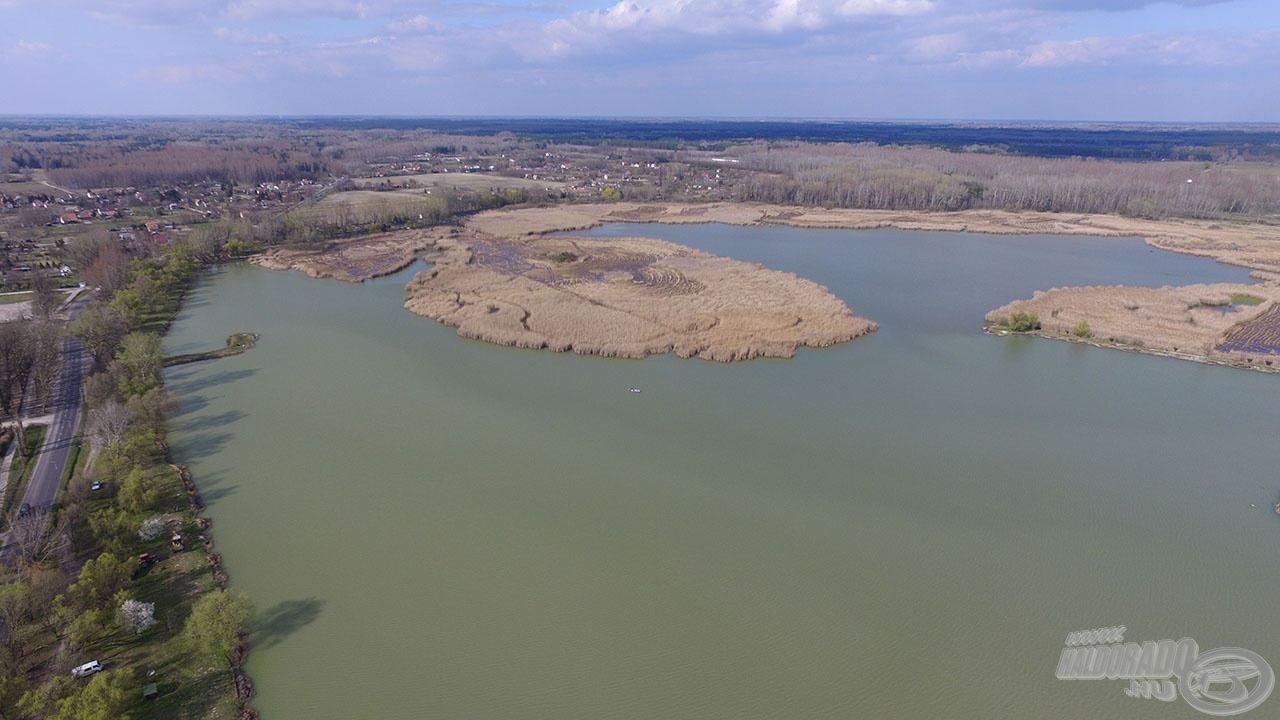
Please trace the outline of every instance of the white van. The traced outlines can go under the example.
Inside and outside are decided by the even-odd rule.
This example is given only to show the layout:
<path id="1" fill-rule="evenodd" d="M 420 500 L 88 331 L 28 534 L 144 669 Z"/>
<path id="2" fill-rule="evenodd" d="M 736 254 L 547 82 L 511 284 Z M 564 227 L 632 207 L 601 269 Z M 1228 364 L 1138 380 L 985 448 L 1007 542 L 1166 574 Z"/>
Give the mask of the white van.
<path id="1" fill-rule="evenodd" d="M 103 670 L 103 667 L 100 662 L 95 660 L 74 668 L 71 671 L 72 677 L 79 678 L 87 677 Z"/>

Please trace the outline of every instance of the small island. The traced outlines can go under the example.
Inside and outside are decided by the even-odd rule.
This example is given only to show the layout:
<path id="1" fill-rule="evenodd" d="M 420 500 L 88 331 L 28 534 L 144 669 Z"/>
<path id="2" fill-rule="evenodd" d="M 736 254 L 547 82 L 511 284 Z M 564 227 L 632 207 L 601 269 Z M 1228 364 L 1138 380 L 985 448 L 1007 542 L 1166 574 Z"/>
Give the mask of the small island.
<path id="1" fill-rule="evenodd" d="M 249 332 L 237 332 L 229 336 L 224 347 L 214 350 L 170 356 L 165 359 L 164 364 L 167 367 L 232 356 L 241 354 L 254 346 L 259 338 L 258 334 Z"/>

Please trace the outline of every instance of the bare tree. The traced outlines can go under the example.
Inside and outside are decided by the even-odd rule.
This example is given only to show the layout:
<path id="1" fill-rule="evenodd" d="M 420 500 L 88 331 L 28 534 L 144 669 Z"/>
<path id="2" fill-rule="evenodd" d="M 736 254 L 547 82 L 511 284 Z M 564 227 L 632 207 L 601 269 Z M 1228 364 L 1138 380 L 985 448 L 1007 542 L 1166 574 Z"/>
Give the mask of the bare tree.
<path id="1" fill-rule="evenodd" d="M 90 415 L 89 432 L 91 438 L 103 448 L 115 449 L 121 446 L 132 419 L 132 413 L 127 405 L 116 398 L 112 397 L 108 399 L 99 407 L 91 411 Z"/>
<path id="2" fill-rule="evenodd" d="M 35 335 L 31 331 L 31 322 L 24 319 L 0 323 L 0 412 L 0 416 L 14 421 L 17 428 L 18 448 L 25 448 L 25 427 L 22 421 L 22 414 L 35 364 Z"/>
<path id="3" fill-rule="evenodd" d="M 34 293 L 32 308 L 33 316 L 43 321 L 49 321 L 61 302 L 61 295 L 54 286 L 52 279 L 39 271 L 35 271 L 32 286 Z"/>
<path id="4" fill-rule="evenodd" d="M 32 508 L 27 512 L 15 517 L 11 523 L 9 535 L 11 546 L 15 548 L 17 553 L 17 561 L 20 567 L 28 567 L 37 562 L 56 555 L 61 548 L 65 538 L 63 533 L 50 533 L 51 517 L 47 508 Z"/>

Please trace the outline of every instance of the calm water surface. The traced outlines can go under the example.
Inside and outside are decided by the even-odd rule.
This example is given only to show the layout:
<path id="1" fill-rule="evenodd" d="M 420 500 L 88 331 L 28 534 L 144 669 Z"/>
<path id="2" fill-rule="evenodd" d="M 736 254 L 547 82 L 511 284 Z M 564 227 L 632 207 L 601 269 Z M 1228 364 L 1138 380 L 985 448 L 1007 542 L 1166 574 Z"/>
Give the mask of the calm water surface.
<path id="1" fill-rule="evenodd" d="M 1242 645 L 1280 665 L 1274 606 L 1280 594 L 1280 521 L 1269 509 L 1280 491 L 1276 436 L 1280 378 L 1044 340 L 988 337 L 979 332 L 984 312 L 1038 288 L 1093 283 L 1163 284 L 1247 280 L 1245 271 L 1198 258 L 1151 251 L 1138 240 L 696 226 L 599 227 L 593 235 L 647 234 L 797 273 L 822 283 L 882 328 L 867 339 L 790 359 L 724 365 L 665 357 L 626 361 L 503 348 L 458 338 L 454 331 L 400 309 L 407 274 L 359 286 L 236 265 L 203 279 L 167 339 L 172 353 L 214 347 L 236 329 L 261 332 L 260 344 L 243 356 L 169 370 L 168 384 L 185 405 L 169 437 L 202 488 L 235 586 L 250 593 L 264 615 L 249 665 L 265 720 L 336 718 L 542 719 L 1013 718 L 1196 718 L 1189 705 L 1126 698 L 1120 682 L 1061 682 L 1052 675 L 1068 631 L 1124 623 L 1132 640 L 1193 637 L 1205 648 Z M 1279 698 L 1251 715 L 1277 717 Z"/>

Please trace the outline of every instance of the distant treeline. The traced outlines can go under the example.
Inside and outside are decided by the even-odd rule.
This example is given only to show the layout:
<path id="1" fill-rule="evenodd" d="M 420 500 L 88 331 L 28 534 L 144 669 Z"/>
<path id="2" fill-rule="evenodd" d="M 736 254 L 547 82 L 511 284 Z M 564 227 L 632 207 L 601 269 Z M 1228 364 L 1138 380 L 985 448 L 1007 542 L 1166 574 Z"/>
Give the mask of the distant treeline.
<path id="1" fill-rule="evenodd" d="M 428 227 L 453 222 L 459 215 L 526 202 L 528 198 L 524 190 L 512 189 L 499 193 L 444 193 L 418 196 L 396 193 L 364 193 L 358 200 L 305 204 L 283 214 L 261 213 L 243 218 L 233 218 L 194 226 L 191 237 L 192 244 L 202 257 L 213 257 L 233 238 L 248 247 L 259 246 L 313 244 L 369 233 L 377 233 L 395 229 Z"/>
<path id="2" fill-rule="evenodd" d="M 463 135 L 491 135 L 504 132 L 557 142 L 591 144 L 607 142 L 675 147 L 682 142 L 703 143 L 712 148 L 751 140 L 854 143 L 869 142 L 885 145 L 924 145 L 957 150 L 981 146 L 1009 153 L 1045 157 L 1083 157 L 1142 160 L 1205 160 L 1230 158 L 1280 159 L 1280 127 L 1271 125 L 1252 127 L 1228 125 L 957 123 L 831 121 L 657 120 L 550 118 L 353 118 L 284 119 L 279 122 L 302 128 L 327 129 L 355 129 L 432 130 Z"/>
<path id="3" fill-rule="evenodd" d="M 1184 217 L 1211 218 L 1232 215 L 1264 216 L 1280 213 L 1280 175 L 1274 167 L 1241 162 L 1225 164 L 1181 162 L 1145 163 L 1063 158 L 1053 159 L 872 145 L 755 144 L 732 149 L 742 168 L 755 170 L 732 189 L 738 199 L 774 203 L 880 209 L 951 210 L 978 208 L 1123 214 L 1146 217 Z"/>
<path id="4" fill-rule="evenodd" d="M 102 147 L 93 151 L 79 149 L 65 157 L 56 155 L 43 163 L 55 183 L 76 187 L 142 187 L 165 184 L 210 181 L 246 184 L 317 177 L 329 172 L 329 162 L 325 157 L 304 147 L 280 141 L 257 144 L 169 144 L 153 148 Z"/>

